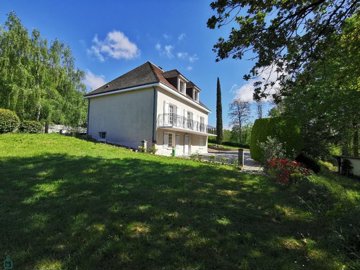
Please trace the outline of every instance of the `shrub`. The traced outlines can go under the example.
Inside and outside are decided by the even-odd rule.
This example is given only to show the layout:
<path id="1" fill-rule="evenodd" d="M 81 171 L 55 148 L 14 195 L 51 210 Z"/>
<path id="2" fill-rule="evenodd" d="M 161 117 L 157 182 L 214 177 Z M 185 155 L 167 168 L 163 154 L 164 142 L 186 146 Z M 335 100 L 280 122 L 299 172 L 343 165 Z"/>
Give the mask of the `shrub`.
<path id="1" fill-rule="evenodd" d="M 251 147 L 247 144 L 245 144 L 229 141 L 223 141 L 219 146 L 223 145 L 236 147 L 241 148 L 245 148 L 249 149 Z M 217 144 L 217 143 L 216 139 L 215 139 L 211 137 L 209 137 L 208 140 L 209 143 L 212 143 Z"/>
<path id="2" fill-rule="evenodd" d="M 10 110 L 6 109 L 0 109 L 0 134 L 2 133 L 6 133 L 15 131 L 19 126 L 20 125 L 20 121 L 16 113 Z"/>
<path id="3" fill-rule="evenodd" d="M 278 140 L 282 142 L 284 147 L 286 156 L 290 157 L 295 154 L 296 155 L 300 152 L 303 147 L 303 141 L 300 132 L 300 127 L 294 119 L 290 118 L 282 118 L 278 117 L 276 118 L 264 118 L 256 120 L 252 129 L 250 146 L 251 156 L 254 160 L 260 161 L 263 160 L 263 154 L 260 145 L 261 142 L 265 142 L 269 136 Z"/>
<path id="4" fill-rule="evenodd" d="M 320 172 L 321 168 L 317 161 L 312 158 L 308 156 L 303 153 L 300 153 L 295 159 L 296 161 L 301 163 L 307 168 L 312 170 L 313 172 L 318 173 Z"/>
<path id="5" fill-rule="evenodd" d="M 276 139 L 269 136 L 265 142 L 261 142 L 259 145 L 262 153 L 262 161 L 261 159 L 262 164 L 266 167 L 268 161 L 274 158 L 284 158 L 286 157 L 284 148 L 283 144 Z"/>
<path id="6" fill-rule="evenodd" d="M 269 159 L 267 167 L 267 171 L 266 171 L 271 178 L 277 182 L 283 184 L 289 184 L 293 181 L 295 182 L 303 177 L 305 177 L 309 175 L 310 174 L 309 170 L 302 166 L 302 164 L 288 159 L 282 159 L 274 158 L 270 160 Z"/>
<path id="7" fill-rule="evenodd" d="M 155 146 L 156 145 L 153 145 L 147 149 L 147 152 L 151 154 L 156 154 L 157 150 Z"/>
<path id="8" fill-rule="evenodd" d="M 245 148 L 249 149 L 251 147 L 247 144 L 243 144 L 234 142 L 230 142 L 224 141 L 226 142 L 222 142 L 222 145 L 231 146 L 241 148 Z"/>
<path id="9" fill-rule="evenodd" d="M 351 176 L 352 172 L 351 174 L 353 167 L 351 161 L 348 159 L 344 159 L 341 164 L 341 173 L 346 176 Z"/>
<path id="10" fill-rule="evenodd" d="M 43 129 L 43 127 L 41 123 L 37 121 L 32 121 L 24 120 L 21 124 L 19 130 L 24 133 L 42 133 Z"/>

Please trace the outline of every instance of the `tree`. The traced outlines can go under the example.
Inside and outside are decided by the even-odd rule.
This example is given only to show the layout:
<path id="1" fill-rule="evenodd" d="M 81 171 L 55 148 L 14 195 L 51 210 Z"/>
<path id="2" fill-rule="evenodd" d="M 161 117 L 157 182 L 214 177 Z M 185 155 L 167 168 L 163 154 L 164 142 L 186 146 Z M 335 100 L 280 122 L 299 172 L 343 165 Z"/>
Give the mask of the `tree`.
<path id="1" fill-rule="evenodd" d="M 220 37 L 218 41 L 214 46 L 214 50 L 217 54 L 217 61 L 230 57 L 238 60 L 248 56 L 256 61 L 249 73 L 244 76 L 245 80 L 258 76 L 261 69 L 271 66 L 279 74 L 277 79 L 281 82 L 281 85 L 286 85 L 294 81 L 299 73 L 311 62 L 324 57 L 323 51 L 330 46 L 329 41 L 332 35 L 339 32 L 344 24 L 345 20 L 357 12 L 360 5 L 358 0 L 342 0 L 338 1 L 330 0 L 285 1 L 281 0 L 270 1 L 230 0 L 217 0 L 210 4 L 211 8 L 217 12 L 207 21 L 207 26 L 212 29 L 223 27 L 229 23 L 233 26 L 227 39 Z M 273 86 L 275 82 L 269 81 L 264 83 L 257 81 L 254 96 L 258 100 L 269 95 L 267 90 Z M 279 101 L 281 96 L 287 93 L 280 92 L 274 95 L 275 101 Z"/>
<path id="2" fill-rule="evenodd" d="M 250 103 L 245 101 L 243 101 L 240 99 L 236 99 L 230 104 L 229 109 L 229 116 L 231 120 L 231 123 L 237 128 L 239 136 L 239 142 L 242 142 L 242 131 L 244 124 L 248 121 L 250 114 Z"/>
<path id="3" fill-rule="evenodd" d="M 313 156 L 327 156 L 330 145 L 338 145 L 342 147 L 343 154 L 351 154 L 355 156 L 359 156 L 359 142 L 358 135 L 359 131 L 360 107 L 360 71 L 358 67 L 360 66 L 360 15 L 356 15 L 348 19 L 342 29 L 341 34 L 334 34 L 329 41 L 332 44 L 323 53 L 325 57 L 312 62 L 303 71 L 291 87 L 291 95 L 286 96 L 283 102 L 284 114 L 289 116 L 293 116 L 301 122 L 306 151 Z"/>
<path id="4" fill-rule="evenodd" d="M 85 91 L 85 87 L 82 82 L 84 74 L 83 72 L 75 68 L 74 61 L 70 48 L 56 40 L 49 45 L 48 41 L 42 38 L 38 30 L 33 30 L 30 35 L 27 30 L 21 23 L 20 19 L 13 12 L 9 14 L 4 26 L 0 27 L 0 107 L 10 109 L 16 112 L 21 120 L 31 120 L 72 125 L 84 125 L 86 118 L 86 104 L 83 98 Z"/>
<path id="5" fill-rule="evenodd" d="M 263 116 L 263 105 L 261 101 L 258 101 L 256 102 L 257 106 L 257 113 L 258 119 L 261 119 Z"/>
<path id="6" fill-rule="evenodd" d="M 216 128 L 217 136 L 216 140 L 218 144 L 221 144 L 223 140 L 223 130 L 222 111 L 222 104 L 221 91 L 221 87 L 219 78 L 217 78 L 217 90 L 216 109 Z"/>

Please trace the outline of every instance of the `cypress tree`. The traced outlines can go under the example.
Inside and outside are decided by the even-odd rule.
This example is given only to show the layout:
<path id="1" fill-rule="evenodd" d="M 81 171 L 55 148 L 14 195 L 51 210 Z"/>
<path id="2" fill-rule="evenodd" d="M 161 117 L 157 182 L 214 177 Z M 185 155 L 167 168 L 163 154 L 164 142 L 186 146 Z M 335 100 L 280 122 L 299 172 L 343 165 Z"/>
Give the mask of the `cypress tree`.
<path id="1" fill-rule="evenodd" d="M 216 130 L 217 136 L 216 140 L 218 144 L 221 144 L 223 139 L 223 131 L 222 112 L 222 105 L 221 94 L 221 90 L 220 81 L 218 77 L 217 79 L 217 92 L 216 118 Z"/>

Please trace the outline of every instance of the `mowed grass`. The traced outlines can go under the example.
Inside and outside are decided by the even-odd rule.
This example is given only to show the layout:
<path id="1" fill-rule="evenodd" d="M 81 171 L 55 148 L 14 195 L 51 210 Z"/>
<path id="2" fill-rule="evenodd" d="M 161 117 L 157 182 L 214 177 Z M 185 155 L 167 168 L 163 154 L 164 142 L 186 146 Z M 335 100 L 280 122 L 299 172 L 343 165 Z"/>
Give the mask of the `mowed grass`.
<path id="1" fill-rule="evenodd" d="M 311 182 L 289 188 L 280 186 L 261 176 L 242 173 L 230 167 L 217 167 L 193 161 L 138 153 L 115 147 L 58 135 L 29 135 L 11 134 L 0 136 L 0 253 L 4 258 L 7 254 L 13 259 L 15 269 L 224 269 L 354 269 L 359 266 L 359 243 L 356 236 L 359 232 L 360 206 L 359 184 L 353 180 L 326 176 L 312 177 Z"/>

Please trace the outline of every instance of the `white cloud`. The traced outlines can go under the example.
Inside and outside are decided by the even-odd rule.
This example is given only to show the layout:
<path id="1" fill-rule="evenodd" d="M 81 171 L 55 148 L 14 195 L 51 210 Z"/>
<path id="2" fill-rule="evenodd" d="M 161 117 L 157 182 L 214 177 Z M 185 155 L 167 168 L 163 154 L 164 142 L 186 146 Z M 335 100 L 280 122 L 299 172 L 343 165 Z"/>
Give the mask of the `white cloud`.
<path id="1" fill-rule="evenodd" d="M 169 58 L 173 58 L 174 56 L 172 52 L 174 48 L 174 46 L 170 45 L 165 45 L 164 47 L 164 51 L 165 55 Z"/>
<path id="2" fill-rule="evenodd" d="M 189 63 L 193 63 L 199 59 L 197 55 L 197 54 L 190 55 L 189 53 L 185 52 L 179 52 L 176 54 L 179 59 L 185 60 L 191 62 Z"/>
<path id="3" fill-rule="evenodd" d="M 92 90 L 97 88 L 105 84 L 106 83 L 105 78 L 103 75 L 96 75 L 89 70 L 87 70 L 85 74 L 85 78 L 84 78 L 83 82 L 87 87 L 88 90 Z"/>
<path id="4" fill-rule="evenodd" d="M 155 49 L 159 51 L 161 50 L 161 45 L 162 44 L 158 43 L 155 45 Z"/>
<path id="5" fill-rule="evenodd" d="M 157 42 L 155 45 L 155 49 L 158 51 L 161 56 L 165 56 L 171 59 L 171 58 L 175 57 L 182 60 L 186 61 L 192 64 L 193 63 L 200 59 L 199 58 L 197 55 L 198 54 L 192 54 L 192 55 L 187 52 L 176 51 L 175 48 L 175 46 L 170 44 L 166 45 L 163 46 L 160 42 Z"/>
<path id="6" fill-rule="evenodd" d="M 184 59 L 188 58 L 188 53 L 186 52 L 179 52 L 176 54 L 179 59 Z"/>
<path id="7" fill-rule="evenodd" d="M 179 42 L 180 41 L 183 40 L 186 36 L 186 34 L 185 33 L 181 33 L 178 37 Z"/>
<path id="8" fill-rule="evenodd" d="M 164 32 L 163 37 L 165 40 L 170 40 L 171 38 L 171 36 L 165 33 Z"/>
<path id="9" fill-rule="evenodd" d="M 159 50 L 160 55 L 165 56 L 169 58 L 173 58 L 174 56 L 173 49 L 174 51 L 174 46 L 172 45 L 167 45 L 163 46 L 159 43 L 158 42 L 155 46 L 155 48 L 158 52 Z"/>
<path id="10" fill-rule="evenodd" d="M 270 82 L 275 82 L 275 83 L 270 89 L 266 92 L 270 94 L 270 96 L 263 100 L 264 101 L 271 101 L 272 99 L 271 95 L 274 94 L 278 91 L 280 86 L 278 80 L 277 82 L 277 77 L 281 74 L 278 74 L 275 70 L 277 69 L 274 67 L 270 66 L 265 68 L 259 73 L 258 77 L 250 80 L 245 84 L 239 87 L 237 84 L 234 84 L 231 89 L 231 90 L 235 95 L 235 99 L 240 99 L 244 101 L 252 102 L 256 102 L 253 100 L 254 88 L 255 90 L 254 83 L 257 81 L 262 81 L 263 83 Z"/>
<path id="11" fill-rule="evenodd" d="M 119 31 L 114 30 L 114 31 L 107 33 L 105 40 L 99 40 L 96 34 L 92 41 L 93 44 L 90 49 L 89 48 L 87 52 L 97 57 L 101 62 L 105 61 L 107 56 L 116 59 L 132 59 L 140 55 L 140 51 L 136 44 L 130 41 L 128 37 L 123 33 Z"/>
<path id="12" fill-rule="evenodd" d="M 189 60 L 192 64 L 193 63 L 199 59 L 197 55 L 195 54 L 191 56 L 190 55 Z"/>
<path id="13" fill-rule="evenodd" d="M 194 68 L 191 66 L 187 66 L 186 70 L 187 69 L 189 71 L 190 71 Z"/>

